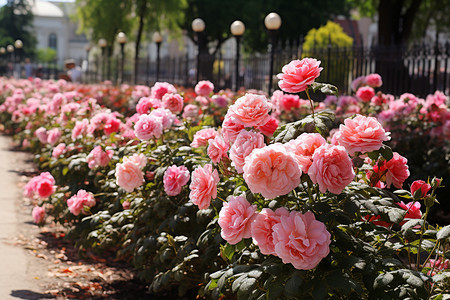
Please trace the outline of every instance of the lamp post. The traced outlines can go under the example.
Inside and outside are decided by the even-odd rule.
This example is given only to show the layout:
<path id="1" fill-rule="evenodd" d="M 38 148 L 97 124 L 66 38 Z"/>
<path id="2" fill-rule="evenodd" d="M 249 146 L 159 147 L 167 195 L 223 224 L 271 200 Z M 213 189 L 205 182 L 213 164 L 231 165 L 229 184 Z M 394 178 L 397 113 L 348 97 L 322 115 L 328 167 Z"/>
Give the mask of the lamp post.
<path id="1" fill-rule="evenodd" d="M 245 26 L 243 22 L 238 20 L 237 20 L 232 23 L 230 27 L 231 33 L 235 36 L 236 42 L 236 48 L 235 77 L 235 90 L 236 92 L 239 88 L 239 83 L 240 85 L 239 78 L 239 70 L 240 50 L 240 38 L 241 38 L 245 31 Z"/>
<path id="2" fill-rule="evenodd" d="M 120 71 L 120 83 L 123 83 L 124 81 L 124 61 L 125 57 L 124 48 L 125 44 L 127 41 L 127 37 L 125 33 L 123 32 L 119 32 L 117 36 L 117 41 L 120 45 L 121 54 Z"/>
<path id="3" fill-rule="evenodd" d="M 193 20 L 192 25 L 192 30 L 196 33 L 197 37 L 197 45 L 198 50 L 197 57 L 196 76 L 196 80 L 198 83 L 200 76 L 199 78 L 200 60 L 200 37 L 201 33 L 205 30 L 205 23 L 201 18 L 197 18 Z"/>
<path id="4" fill-rule="evenodd" d="M 100 40 L 99 38 L 98 45 L 100 46 L 102 55 L 102 74 L 101 78 L 103 82 L 105 79 L 105 54 L 107 43 L 106 39 L 102 38 Z"/>
<path id="5" fill-rule="evenodd" d="M 278 31 L 281 25 L 281 19 L 280 17 L 277 13 L 273 12 L 268 14 L 265 18 L 264 23 L 267 30 L 268 30 L 271 41 L 270 46 L 270 63 L 269 80 L 268 91 L 269 97 L 271 92 L 273 80 L 273 70 L 274 54 L 276 45 L 276 41 L 278 33 Z"/>
<path id="6" fill-rule="evenodd" d="M 6 53 L 6 48 L 4 47 L 0 47 L 0 55 L 2 59 L 1 61 L 2 65 L 2 70 L 4 66 L 5 68 L 5 64 L 4 63 L 6 59 L 4 57 Z M 1 74 L 4 75 L 6 74 Z"/>
<path id="7" fill-rule="evenodd" d="M 156 69 L 156 82 L 160 81 L 159 80 L 160 64 L 160 47 L 163 39 L 160 33 L 157 31 L 156 33 L 155 31 L 152 37 L 153 41 L 156 43 L 157 47 L 157 52 Z"/>
<path id="8" fill-rule="evenodd" d="M 10 52 L 10 64 L 12 65 L 10 65 L 12 69 L 11 70 L 11 74 L 9 75 L 13 75 L 14 67 L 14 46 L 10 44 L 10 45 L 7 46 L 7 50 L 9 54 Z"/>
<path id="9" fill-rule="evenodd" d="M 89 69 L 89 55 L 91 48 L 92 50 L 92 46 L 89 42 L 89 44 L 85 45 L 86 57 L 86 71 L 85 69 L 86 75 L 86 80 L 88 83 Z"/>
<path id="10" fill-rule="evenodd" d="M 18 65 L 18 72 L 17 77 L 20 78 L 21 78 L 21 68 L 22 54 L 23 42 L 19 39 L 15 41 L 14 45 L 16 49 L 17 55 L 15 58 L 16 62 Z"/>

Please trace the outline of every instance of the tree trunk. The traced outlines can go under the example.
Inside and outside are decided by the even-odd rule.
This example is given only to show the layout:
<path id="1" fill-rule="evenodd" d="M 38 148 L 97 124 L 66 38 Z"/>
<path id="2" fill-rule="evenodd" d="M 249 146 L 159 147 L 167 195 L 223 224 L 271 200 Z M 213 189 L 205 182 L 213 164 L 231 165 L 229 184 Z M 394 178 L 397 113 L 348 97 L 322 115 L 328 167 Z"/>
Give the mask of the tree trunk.
<path id="1" fill-rule="evenodd" d="M 144 17 L 146 13 L 147 8 L 146 1 L 141 1 L 139 7 L 139 24 L 138 31 L 136 39 L 135 47 L 134 70 L 134 84 L 138 84 L 139 64 L 139 58 L 140 44 L 144 27 Z"/>

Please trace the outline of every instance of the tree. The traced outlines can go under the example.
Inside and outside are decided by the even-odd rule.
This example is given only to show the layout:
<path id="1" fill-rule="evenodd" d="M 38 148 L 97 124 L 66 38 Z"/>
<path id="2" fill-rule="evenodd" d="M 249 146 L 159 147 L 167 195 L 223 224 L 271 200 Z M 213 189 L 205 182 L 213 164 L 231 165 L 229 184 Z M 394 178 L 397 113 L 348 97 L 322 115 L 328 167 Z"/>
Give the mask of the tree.
<path id="1" fill-rule="evenodd" d="M 26 56 L 34 56 L 36 47 L 36 39 L 32 33 L 33 23 L 33 15 L 31 11 L 31 6 L 29 1 L 23 0 L 8 0 L 6 4 L 0 8 L 0 44 L 5 46 L 9 44 L 14 45 L 15 40 L 21 40 L 24 46 L 22 54 Z"/>

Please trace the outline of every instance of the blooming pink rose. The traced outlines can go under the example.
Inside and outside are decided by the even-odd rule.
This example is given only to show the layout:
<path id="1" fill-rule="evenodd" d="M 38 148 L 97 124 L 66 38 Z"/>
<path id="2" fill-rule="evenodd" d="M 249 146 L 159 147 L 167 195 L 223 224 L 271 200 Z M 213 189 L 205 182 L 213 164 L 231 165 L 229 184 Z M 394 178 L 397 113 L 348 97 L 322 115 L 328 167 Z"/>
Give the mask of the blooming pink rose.
<path id="1" fill-rule="evenodd" d="M 364 83 L 370 86 L 371 87 L 375 88 L 383 86 L 382 85 L 382 79 L 380 75 L 376 73 L 372 73 L 372 74 L 367 75 L 364 80 Z"/>
<path id="2" fill-rule="evenodd" d="M 264 125 L 255 127 L 257 128 L 261 131 L 260 132 L 267 136 L 271 137 L 276 130 L 277 130 L 279 122 L 278 121 L 275 117 L 271 116 L 268 117 L 270 117 L 269 119 Z"/>
<path id="3" fill-rule="evenodd" d="M 54 128 L 47 132 L 48 136 L 47 139 L 47 141 L 50 145 L 54 145 L 59 139 L 61 137 L 62 133 L 59 128 Z"/>
<path id="4" fill-rule="evenodd" d="M 276 76 L 281 80 L 278 83 L 279 86 L 283 91 L 291 93 L 298 93 L 306 90 L 308 86 L 314 82 L 316 78 L 320 76 L 320 73 L 323 68 L 319 67 L 321 62 L 315 59 L 309 58 L 305 58 L 301 60 L 294 60 L 289 63 L 282 68 L 282 72 Z"/>
<path id="5" fill-rule="evenodd" d="M 448 259 L 443 260 L 443 258 L 441 255 L 437 260 L 433 259 L 429 259 L 427 263 L 423 266 L 429 268 L 431 268 L 430 269 L 427 274 L 428 276 L 432 276 L 436 275 L 436 274 L 449 269 L 450 264 L 450 260 Z"/>
<path id="6" fill-rule="evenodd" d="M 229 107 L 227 114 L 234 118 L 234 122 L 244 125 L 245 127 L 260 126 L 264 125 L 268 121 L 270 120 L 269 112 L 271 108 L 271 104 L 269 103 L 264 95 L 252 94 L 247 93 L 245 96 L 239 98 L 234 104 Z"/>
<path id="7" fill-rule="evenodd" d="M 195 93 L 201 96 L 208 96 L 213 92 L 214 88 L 214 87 L 213 83 L 207 80 L 202 80 L 204 81 L 199 81 L 195 87 Z"/>
<path id="8" fill-rule="evenodd" d="M 191 179 L 190 190 L 189 198 L 191 202 L 198 206 L 199 209 L 207 209 L 210 204 L 211 198 L 215 199 L 217 196 L 217 185 L 219 181 L 219 176 L 217 170 L 213 171 L 212 164 L 207 164 L 203 167 L 197 167 L 192 173 Z"/>
<path id="9" fill-rule="evenodd" d="M 313 161 L 308 171 L 308 174 L 313 183 L 319 184 L 319 189 L 323 194 L 327 190 L 334 194 L 338 194 L 354 179 L 355 175 L 350 157 L 344 147 L 328 144 L 324 144 L 315 150 L 313 157 Z"/>
<path id="10" fill-rule="evenodd" d="M 151 99 L 150 97 L 142 97 L 138 102 L 136 106 L 136 109 L 137 113 L 142 114 L 148 114 L 149 111 L 152 106 Z"/>
<path id="11" fill-rule="evenodd" d="M 301 104 L 300 99 L 298 95 L 286 94 L 279 100 L 281 100 L 279 104 L 282 109 L 286 111 L 290 111 L 293 108 L 299 108 Z"/>
<path id="12" fill-rule="evenodd" d="M 102 147 L 100 146 L 96 146 L 89 154 L 87 157 L 88 167 L 91 169 L 98 167 L 102 167 L 107 166 L 113 155 L 114 151 L 113 150 L 109 150 L 103 151 Z"/>
<path id="13" fill-rule="evenodd" d="M 36 137 L 38 138 L 41 143 L 45 144 L 47 143 L 48 135 L 47 130 L 43 127 L 39 127 L 35 132 Z"/>
<path id="14" fill-rule="evenodd" d="M 90 207 L 88 208 L 95 206 L 96 202 L 96 201 L 92 193 L 86 191 L 82 189 L 77 192 L 78 193 L 67 200 L 67 204 L 70 212 L 76 216 L 80 214 L 81 211 L 84 214 L 86 214 L 85 209 L 85 207 Z"/>
<path id="15" fill-rule="evenodd" d="M 88 119 L 84 119 L 81 121 L 77 121 L 72 131 L 72 135 L 71 136 L 73 141 L 75 141 L 78 137 L 80 135 L 86 133 L 89 124 L 89 120 Z"/>
<path id="16" fill-rule="evenodd" d="M 283 144 L 276 143 L 262 148 L 254 149 L 245 159 L 245 163 L 243 169 L 243 177 L 250 189 L 254 193 L 261 193 L 265 198 L 272 199 L 278 196 L 287 194 L 300 184 L 301 171 L 298 164 L 293 156 L 288 153 Z"/>
<path id="17" fill-rule="evenodd" d="M 161 119 L 156 118 L 146 114 L 142 114 L 144 115 L 140 115 L 138 122 L 135 124 L 134 128 L 134 132 L 137 138 L 141 140 L 148 140 L 152 138 L 153 137 L 159 138 L 161 135 L 163 130 L 163 126 L 161 122 Z"/>
<path id="18" fill-rule="evenodd" d="M 297 161 L 303 173 L 307 173 L 312 163 L 312 158 L 314 153 L 316 149 L 325 144 L 326 144 L 326 140 L 318 133 L 303 133 L 295 139 L 290 141 L 285 144 L 287 151 L 292 153 Z"/>
<path id="19" fill-rule="evenodd" d="M 175 121 L 176 120 L 176 116 L 169 110 L 164 108 L 158 108 L 153 110 L 152 110 L 150 114 L 149 115 L 150 117 L 159 119 L 162 125 L 163 129 L 167 129 L 171 127 Z"/>
<path id="20" fill-rule="evenodd" d="M 152 88 L 151 89 L 151 97 L 154 98 L 161 100 L 166 93 L 176 93 L 177 91 L 175 87 L 173 85 L 166 82 L 156 82 Z"/>
<path id="21" fill-rule="evenodd" d="M 366 76 L 359 76 L 352 81 L 351 85 L 351 89 L 356 92 L 358 89 L 360 87 L 365 84 L 364 83 L 366 78 Z"/>
<path id="22" fill-rule="evenodd" d="M 251 226 L 251 234 L 256 243 L 260 249 L 261 253 L 265 255 L 276 255 L 275 250 L 275 246 L 273 242 L 273 226 L 280 222 L 280 216 L 289 216 L 289 211 L 283 207 L 279 207 L 275 212 L 268 208 L 263 208 L 262 211 L 258 213 Z"/>
<path id="23" fill-rule="evenodd" d="M 130 209 L 131 205 L 131 202 L 129 201 L 124 201 L 122 204 L 122 208 L 125 210 Z"/>
<path id="24" fill-rule="evenodd" d="M 372 98 L 373 97 L 375 96 L 375 92 L 373 88 L 368 86 L 362 86 L 357 90 L 356 95 L 361 101 L 366 102 L 370 102 Z"/>
<path id="25" fill-rule="evenodd" d="M 165 192 L 170 196 L 175 196 L 180 193 L 183 186 L 186 185 L 190 178 L 190 174 L 188 170 L 185 166 L 178 166 L 174 165 L 169 167 L 168 167 L 164 174 L 163 180 Z"/>
<path id="26" fill-rule="evenodd" d="M 208 140 L 213 139 L 218 135 L 218 132 L 213 128 L 206 128 L 198 131 L 194 134 L 192 144 L 191 142 L 190 146 L 196 148 L 204 146 L 209 145 L 209 144 Z"/>
<path id="27" fill-rule="evenodd" d="M 42 198 L 47 198 L 52 195 L 55 191 L 54 181 L 50 180 L 46 178 L 42 178 L 41 180 L 37 182 L 36 187 L 36 191 L 39 197 Z"/>
<path id="28" fill-rule="evenodd" d="M 387 187 L 389 188 L 392 184 L 397 188 L 401 189 L 404 181 L 409 177 L 410 173 L 407 164 L 407 159 L 396 152 L 394 152 L 392 159 L 384 163 L 385 168 L 387 169 L 386 178 Z"/>
<path id="29" fill-rule="evenodd" d="M 32 215 L 34 222 L 34 223 L 38 224 L 42 224 L 44 221 L 46 212 L 44 207 L 35 206 L 32 211 Z"/>
<path id="30" fill-rule="evenodd" d="M 105 123 L 103 129 L 105 134 L 108 135 L 112 134 L 114 132 L 118 132 L 122 123 L 120 120 L 115 117 L 110 117 Z"/>
<path id="31" fill-rule="evenodd" d="M 61 155 L 65 153 L 66 147 L 65 143 L 61 143 L 59 144 L 53 149 L 52 153 L 52 157 L 57 158 Z"/>
<path id="32" fill-rule="evenodd" d="M 297 211 L 291 211 L 289 216 L 282 215 L 279 222 L 273 226 L 273 242 L 275 246 L 275 253 L 282 259 L 283 263 L 291 263 L 296 269 L 307 270 L 315 268 L 323 258 L 329 254 L 329 246 L 331 242 L 331 236 L 324 224 L 316 220 L 313 212 L 307 212 L 303 214 Z"/>
<path id="33" fill-rule="evenodd" d="M 214 139 L 209 139 L 208 141 L 209 145 L 207 149 L 207 155 L 209 156 L 213 163 L 219 163 L 223 158 L 227 158 L 228 157 L 227 152 L 229 148 L 229 144 L 226 142 L 224 140 L 221 136 L 217 135 Z"/>
<path id="34" fill-rule="evenodd" d="M 210 102 L 209 98 L 204 96 L 197 96 L 195 99 L 195 101 L 199 103 L 201 107 L 206 108 L 207 108 Z"/>
<path id="35" fill-rule="evenodd" d="M 123 160 L 124 163 L 128 162 L 128 161 L 133 163 L 139 167 L 140 169 L 144 168 L 147 164 L 147 157 L 143 154 L 133 154 L 132 156 L 128 157 L 124 157 Z"/>
<path id="36" fill-rule="evenodd" d="M 350 155 L 352 155 L 356 152 L 364 153 L 379 150 L 383 144 L 384 141 L 390 141 L 389 132 L 385 132 L 383 127 L 376 118 L 359 115 L 352 119 L 348 118 L 344 121 L 345 125 L 341 123 L 336 138 L 337 142 L 347 150 Z"/>
<path id="37" fill-rule="evenodd" d="M 126 191 L 130 193 L 136 188 L 142 185 L 143 181 L 144 183 L 143 173 L 139 167 L 139 166 L 134 163 L 129 161 L 122 163 L 118 163 L 116 166 L 116 181 L 117 185 L 121 187 Z"/>
<path id="38" fill-rule="evenodd" d="M 421 210 L 420 211 L 421 206 L 420 202 L 411 202 L 404 204 L 403 201 L 400 202 L 396 204 L 400 206 L 400 207 L 407 211 L 406 216 L 405 214 L 404 220 L 399 224 L 401 225 L 407 221 L 413 219 L 421 219 L 422 215 Z"/>
<path id="39" fill-rule="evenodd" d="M 411 195 L 413 195 L 417 192 L 416 191 L 420 189 L 420 198 L 425 197 L 430 189 L 431 189 L 431 185 L 422 180 L 417 180 L 413 182 L 411 186 Z"/>
<path id="40" fill-rule="evenodd" d="M 225 140 L 229 142 L 230 144 L 234 143 L 235 139 L 236 139 L 238 134 L 245 128 L 244 125 L 238 123 L 234 121 L 234 118 L 227 114 L 224 119 L 223 123 L 222 124 L 222 134 Z"/>
<path id="41" fill-rule="evenodd" d="M 182 116 L 185 119 L 195 119 L 197 118 L 199 113 L 199 109 L 198 106 L 191 104 L 189 104 L 185 106 L 184 109 Z"/>
<path id="42" fill-rule="evenodd" d="M 218 223 L 221 228 L 221 235 L 229 244 L 233 245 L 238 243 L 244 238 L 251 238 L 251 224 L 255 216 L 256 209 L 256 205 L 252 205 L 242 196 L 231 196 L 228 201 L 224 203 L 219 213 L 219 219 Z"/>
<path id="43" fill-rule="evenodd" d="M 237 136 L 235 141 L 230 150 L 230 157 L 232 164 L 235 168 L 238 173 L 243 173 L 243 169 L 245 162 L 245 158 L 254 150 L 252 149 L 261 148 L 265 146 L 264 140 L 264 136 L 262 134 L 252 131 L 242 130 Z"/>
<path id="44" fill-rule="evenodd" d="M 220 95 L 215 95 L 211 97 L 211 99 L 218 107 L 223 108 L 228 106 L 229 100 L 227 97 Z"/>
<path id="45" fill-rule="evenodd" d="M 174 94 L 168 93 L 164 95 L 162 99 L 163 107 L 170 110 L 172 113 L 176 114 L 180 113 L 183 109 L 184 101 L 182 97 L 178 94 Z"/>

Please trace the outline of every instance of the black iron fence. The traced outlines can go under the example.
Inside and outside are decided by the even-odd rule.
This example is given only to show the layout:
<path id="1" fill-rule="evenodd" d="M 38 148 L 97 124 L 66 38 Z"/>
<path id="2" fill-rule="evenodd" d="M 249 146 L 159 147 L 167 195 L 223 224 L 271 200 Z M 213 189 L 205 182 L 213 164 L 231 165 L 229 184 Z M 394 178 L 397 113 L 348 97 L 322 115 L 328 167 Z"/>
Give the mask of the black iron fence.
<path id="1" fill-rule="evenodd" d="M 274 63 L 273 86 L 271 90 L 276 89 L 276 74 L 280 72 L 282 67 L 294 59 L 300 59 L 304 57 L 312 57 L 321 60 L 323 69 L 318 81 L 330 83 L 336 85 L 341 93 L 351 93 L 351 83 L 355 78 L 372 73 L 379 73 L 383 79 L 382 91 L 388 93 L 396 95 L 409 91 L 422 97 L 439 89 L 447 94 L 450 90 L 450 42 L 445 43 L 437 43 L 433 45 L 417 44 L 407 47 L 338 48 L 330 46 L 306 51 L 301 47 L 279 47 L 275 48 Z M 182 56 L 173 58 L 167 57 L 160 58 L 159 72 L 157 74 L 157 62 L 149 57 L 141 58 L 136 65 L 132 59 L 124 58 L 124 64 L 123 75 L 120 68 L 121 60 L 120 54 L 104 60 L 100 58 L 88 61 L 81 59 L 77 62 L 83 69 L 83 82 L 92 83 L 109 80 L 115 83 L 143 84 L 150 85 L 157 81 L 166 81 L 182 86 L 191 87 L 195 85 L 197 80 L 197 59 L 199 59 L 199 80 L 207 79 L 213 82 L 217 90 L 225 88 L 235 89 L 241 87 L 248 89 L 268 90 L 270 63 L 270 54 L 242 55 L 239 64 L 239 70 L 236 70 L 235 58 L 223 57 L 220 53 L 214 56 L 210 55 L 195 57 Z M 33 76 L 56 79 L 66 72 L 63 67 L 54 62 L 48 63 L 34 63 L 34 71 Z M 24 76 L 24 64 L 12 63 L 3 59 L 0 63 L 0 75 L 7 75 L 11 76 L 20 69 L 22 77 Z M 136 71 L 135 65 L 139 66 Z"/>

